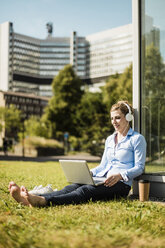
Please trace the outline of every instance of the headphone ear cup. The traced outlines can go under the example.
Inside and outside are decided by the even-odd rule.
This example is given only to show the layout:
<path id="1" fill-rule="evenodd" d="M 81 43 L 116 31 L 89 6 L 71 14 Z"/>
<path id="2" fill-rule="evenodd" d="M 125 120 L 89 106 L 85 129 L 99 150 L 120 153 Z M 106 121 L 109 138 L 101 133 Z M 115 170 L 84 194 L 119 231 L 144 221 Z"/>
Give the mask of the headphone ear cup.
<path id="1" fill-rule="evenodd" d="M 128 122 L 132 121 L 133 119 L 133 115 L 129 113 L 127 113 L 125 117 Z"/>

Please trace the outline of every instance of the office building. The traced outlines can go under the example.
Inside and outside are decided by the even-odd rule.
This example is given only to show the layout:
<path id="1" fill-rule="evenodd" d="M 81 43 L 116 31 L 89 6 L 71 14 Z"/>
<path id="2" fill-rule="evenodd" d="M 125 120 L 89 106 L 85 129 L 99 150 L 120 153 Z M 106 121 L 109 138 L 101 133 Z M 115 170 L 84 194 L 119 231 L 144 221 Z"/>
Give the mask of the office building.
<path id="1" fill-rule="evenodd" d="M 53 79 L 64 66 L 71 63 L 77 75 L 87 84 L 91 85 L 91 86 L 104 84 L 108 77 L 116 73 L 122 73 L 127 66 L 132 62 L 132 24 L 127 25 L 83 37 L 79 37 L 76 32 L 72 32 L 71 37 L 53 37 L 52 32 L 48 32 L 48 35 L 46 39 L 39 39 L 16 33 L 12 23 L 7 22 L 0 25 L 0 90 L 6 91 L 21 92 L 44 96 L 52 96 L 51 84 Z"/>
<path id="2" fill-rule="evenodd" d="M 129 66 L 132 61 L 132 24 L 128 24 L 130 25 L 123 26 L 105 31 L 86 36 L 86 40 L 87 40 L 89 45 L 87 53 L 87 78 L 91 80 L 93 84 L 102 81 L 104 82 L 106 78 L 117 73 L 122 73 L 125 69 L 125 68 Z"/>
<path id="3" fill-rule="evenodd" d="M 3 107 L 8 107 L 12 104 L 13 105 L 18 109 L 22 111 L 23 114 L 24 112 L 24 118 L 27 119 L 31 116 L 36 116 L 41 117 L 44 112 L 44 108 L 47 106 L 49 99 L 50 98 L 44 97 L 21 93 L 22 92 L 13 92 L 9 91 L 5 92 L 6 91 L 0 91 L 0 106 Z"/>

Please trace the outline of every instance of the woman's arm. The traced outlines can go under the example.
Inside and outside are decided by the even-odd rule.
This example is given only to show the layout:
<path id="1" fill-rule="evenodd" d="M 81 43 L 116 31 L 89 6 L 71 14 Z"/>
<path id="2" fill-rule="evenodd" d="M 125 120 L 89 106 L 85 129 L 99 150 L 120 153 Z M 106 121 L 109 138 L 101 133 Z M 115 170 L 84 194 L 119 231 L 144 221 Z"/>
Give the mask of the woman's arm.
<path id="1" fill-rule="evenodd" d="M 126 170 L 123 172 L 121 172 L 121 175 L 124 181 L 127 181 L 136 177 L 143 173 L 145 165 L 146 155 L 146 143 L 145 138 L 141 135 L 139 135 L 134 141 L 133 148 L 134 146 L 134 167 L 130 168 L 131 169 Z"/>
<path id="2" fill-rule="evenodd" d="M 100 164 L 96 167 L 90 170 L 91 171 L 93 176 L 96 176 L 96 174 L 102 171 L 105 167 L 107 163 L 107 151 L 108 137 L 105 143 L 105 146 L 104 151 Z"/>
<path id="3" fill-rule="evenodd" d="M 117 183 L 118 181 L 122 180 L 127 182 L 128 181 L 138 176 L 143 173 L 145 164 L 146 154 L 146 142 L 143 136 L 141 135 L 137 135 L 139 136 L 135 139 L 134 140 L 133 144 L 134 154 L 134 167 L 131 168 L 124 171 L 123 170 L 119 173 L 115 174 L 109 176 L 105 182 L 105 186 L 109 186 L 110 187 Z"/>

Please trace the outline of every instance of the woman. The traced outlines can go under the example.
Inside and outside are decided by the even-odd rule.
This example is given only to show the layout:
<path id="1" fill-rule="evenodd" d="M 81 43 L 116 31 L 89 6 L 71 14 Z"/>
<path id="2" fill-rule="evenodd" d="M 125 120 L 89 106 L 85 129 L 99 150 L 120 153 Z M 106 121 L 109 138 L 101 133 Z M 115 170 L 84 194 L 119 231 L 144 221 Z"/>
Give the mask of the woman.
<path id="1" fill-rule="evenodd" d="M 67 186 L 62 190 L 40 196 L 30 194 L 27 189 L 23 186 L 21 188 L 13 182 L 10 182 L 9 189 L 11 196 L 18 202 L 31 207 L 70 204 L 77 204 L 90 201 L 89 200 L 95 201 L 98 200 L 108 200 L 127 196 L 131 187 L 133 178 L 139 176 L 143 172 L 145 163 L 146 153 L 146 143 L 144 137 L 140 134 L 132 130 L 130 123 L 133 118 L 133 109 L 127 101 L 120 101 L 113 105 L 110 111 L 112 125 L 114 126 L 115 132 L 106 139 L 104 153 L 100 165 L 91 170 L 92 176 L 102 177 L 106 177 L 104 184 L 98 186 L 88 185 L 72 184 Z"/>

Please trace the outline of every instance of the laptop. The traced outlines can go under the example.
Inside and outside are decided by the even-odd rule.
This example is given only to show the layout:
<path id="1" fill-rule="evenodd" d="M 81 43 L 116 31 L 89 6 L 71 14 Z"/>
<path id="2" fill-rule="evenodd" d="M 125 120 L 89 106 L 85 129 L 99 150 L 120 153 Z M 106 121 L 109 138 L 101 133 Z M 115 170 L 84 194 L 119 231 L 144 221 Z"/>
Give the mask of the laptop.
<path id="1" fill-rule="evenodd" d="M 84 160 L 59 160 L 61 166 L 63 170 L 65 176 L 68 182 L 73 183 L 84 184 L 88 184 L 97 186 L 105 183 L 106 177 L 92 177 L 88 166 L 86 161 Z"/>

